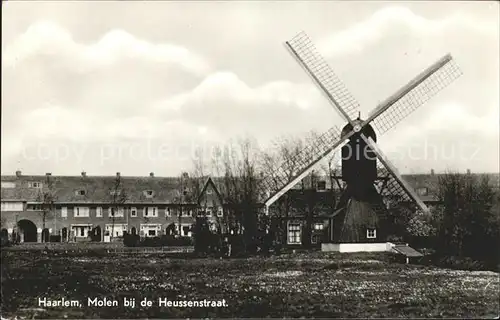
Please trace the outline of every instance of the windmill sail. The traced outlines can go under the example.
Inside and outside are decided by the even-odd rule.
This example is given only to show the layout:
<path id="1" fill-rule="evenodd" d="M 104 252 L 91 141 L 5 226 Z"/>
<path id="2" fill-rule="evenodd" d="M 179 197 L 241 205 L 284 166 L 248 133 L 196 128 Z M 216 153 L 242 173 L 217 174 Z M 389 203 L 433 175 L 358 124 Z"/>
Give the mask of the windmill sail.
<path id="1" fill-rule="evenodd" d="M 333 104 L 342 117 L 348 121 L 356 118 L 359 108 L 359 104 L 350 93 L 334 72 L 319 53 L 307 34 L 301 32 L 286 43 L 292 53 L 307 72 L 328 97 L 329 102 Z"/>
<path id="2" fill-rule="evenodd" d="M 362 137 L 374 152 L 379 160 L 378 163 L 380 169 L 379 172 L 382 173 L 387 172 L 388 179 L 385 190 L 381 190 L 382 196 L 397 197 L 399 201 L 407 201 L 411 200 L 415 202 L 422 211 L 426 212 L 430 211 L 427 207 L 415 193 L 412 188 L 402 177 L 398 171 L 389 160 L 382 152 L 371 138 L 366 138 L 363 134 Z"/>
<path id="3" fill-rule="evenodd" d="M 316 138 L 313 142 L 303 149 L 296 155 L 286 163 L 282 163 L 279 167 L 273 170 L 273 174 L 265 178 L 261 183 L 263 193 L 262 196 L 266 201 L 267 207 L 275 201 L 311 172 L 317 163 L 335 151 L 349 136 L 345 136 L 341 138 L 340 130 L 336 127 L 332 127 L 326 132 Z"/>
<path id="4" fill-rule="evenodd" d="M 377 130 L 381 134 L 387 131 L 431 98 L 461 75 L 460 71 L 449 54 L 439 60 L 421 73 L 392 96 L 375 108 L 370 114 L 366 120 L 355 120 L 359 105 L 318 52 L 307 35 L 303 31 L 286 43 L 287 47 L 301 65 L 321 89 L 331 103 L 344 119 L 348 121 L 352 127 L 349 133 L 340 137 L 340 130 L 336 129 L 329 139 L 320 139 L 314 144 L 307 148 L 292 161 L 300 163 L 297 171 L 290 174 L 286 170 L 289 163 L 277 169 L 276 173 L 263 181 L 264 189 L 268 192 L 265 196 L 267 207 L 307 175 L 319 161 L 332 152 L 343 142 L 352 137 L 373 121 Z M 362 132 L 361 136 L 376 154 L 387 175 L 385 192 L 381 189 L 382 195 L 396 195 L 401 200 L 412 200 L 423 211 L 429 211 L 425 205 L 406 182 L 402 178 L 395 168 L 383 154 L 372 139 L 366 137 Z"/>
<path id="5" fill-rule="evenodd" d="M 370 115 L 366 122 L 372 121 L 379 134 L 385 133 L 410 114 L 450 84 L 462 74 L 455 62 L 450 55 L 446 55 L 416 77 L 394 95 L 378 106 Z"/>

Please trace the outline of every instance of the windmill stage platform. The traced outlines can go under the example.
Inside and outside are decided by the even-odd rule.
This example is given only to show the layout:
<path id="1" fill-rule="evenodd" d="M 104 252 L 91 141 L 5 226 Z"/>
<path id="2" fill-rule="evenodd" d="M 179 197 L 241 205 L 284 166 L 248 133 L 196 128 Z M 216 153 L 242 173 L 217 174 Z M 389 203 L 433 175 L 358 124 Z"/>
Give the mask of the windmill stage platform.
<path id="1" fill-rule="evenodd" d="M 366 252 L 391 252 L 399 254 L 405 256 L 407 259 L 407 263 L 409 258 L 423 257 L 423 254 L 416 250 L 406 244 L 396 244 L 389 242 L 382 242 L 380 243 L 322 243 L 321 248 L 321 252 L 336 252 L 343 253 Z"/>
<path id="2" fill-rule="evenodd" d="M 321 252 L 338 252 L 343 253 L 364 252 L 392 252 L 394 247 L 397 245 L 389 242 L 383 242 L 379 243 L 321 243 Z"/>

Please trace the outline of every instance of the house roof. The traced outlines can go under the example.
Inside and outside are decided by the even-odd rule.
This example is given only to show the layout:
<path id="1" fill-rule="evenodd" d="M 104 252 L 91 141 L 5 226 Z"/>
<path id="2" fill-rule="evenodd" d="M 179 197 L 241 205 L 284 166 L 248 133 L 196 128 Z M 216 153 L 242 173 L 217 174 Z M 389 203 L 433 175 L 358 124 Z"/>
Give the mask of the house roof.
<path id="1" fill-rule="evenodd" d="M 202 200 L 203 195 L 204 196 L 206 190 L 210 185 L 214 189 L 216 194 L 220 201 L 224 200 L 223 199 L 219 191 L 219 189 L 215 184 L 211 177 L 208 177 L 201 191 L 199 197 L 198 195 L 197 201 L 198 205 Z"/>
<path id="2" fill-rule="evenodd" d="M 116 177 L 112 176 L 50 176 L 48 178 L 52 185 L 52 191 L 56 198 L 56 202 L 81 202 L 104 203 L 113 201 L 113 196 L 111 193 L 115 188 Z M 120 184 L 127 196 L 127 202 L 142 203 L 163 202 L 170 203 L 174 202 L 180 194 L 179 187 L 178 178 L 172 177 L 128 177 L 124 176 L 120 178 Z M 1 200 L 9 200 L 18 199 L 26 201 L 36 201 L 41 192 L 45 192 L 49 190 L 47 185 L 47 176 L 2 176 L 2 182 L 15 182 L 15 188 L 1 188 Z M 42 188 L 40 189 L 29 187 L 29 182 L 42 182 Z M 154 196 L 151 198 L 146 197 L 145 191 L 152 189 Z M 78 195 L 77 190 L 85 190 L 85 195 Z"/>
<path id="3" fill-rule="evenodd" d="M 41 192 L 47 191 L 47 178 L 51 181 L 53 192 L 56 198 L 56 202 L 63 203 L 110 203 L 113 197 L 110 192 L 114 189 L 116 176 L 79 176 L 13 175 L 2 175 L 1 182 L 15 182 L 15 188 L 1 187 L 1 201 L 17 200 L 30 201 L 36 201 Z M 178 177 L 167 177 L 145 176 L 140 177 L 120 176 L 120 182 L 127 195 L 127 202 L 136 203 L 176 203 L 182 194 L 180 181 Z M 414 189 L 427 188 L 427 194 L 419 195 L 423 201 L 436 201 L 438 178 L 444 174 L 414 174 L 402 176 Z M 201 195 L 209 185 L 213 186 L 218 196 L 222 199 L 219 187 L 224 179 L 215 177 L 208 177 L 203 187 Z M 500 176 L 497 172 L 492 174 L 472 174 L 476 176 L 489 176 L 491 187 L 500 188 Z M 42 182 L 42 189 L 33 188 L 28 186 L 29 182 Z M 151 198 L 146 197 L 145 191 L 152 190 L 155 195 Z M 77 190 L 85 190 L 85 195 L 78 195 Z"/>

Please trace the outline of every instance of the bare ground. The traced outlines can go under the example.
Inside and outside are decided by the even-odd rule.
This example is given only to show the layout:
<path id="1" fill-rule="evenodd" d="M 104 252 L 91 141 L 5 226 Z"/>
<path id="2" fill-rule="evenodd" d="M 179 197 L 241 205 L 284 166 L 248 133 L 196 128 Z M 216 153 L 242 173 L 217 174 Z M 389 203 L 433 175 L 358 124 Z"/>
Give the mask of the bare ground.
<path id="1" fill-rule="evenodd" d="M 192 258 L 187 254 L 124 252 L 126 253 L 49 251 L 2 251 L 2 316 L 7 318 L 20 317 L 33 318 L 194 318 L 219 317 L 359 317 L 397 317 L 492 318 L 499 314 L 499 273 L 460 271 L 394 263 L 390 254 L 338 254 L 312 253 L 288 254 L 277 257 L 258 257 L 239 259 Z M 121 300 L 134 297 L 137 304 L 144 297 L 156 302 L 159 297 L 174 300 L 226 299 L 227 307 L 179 308 L 158 306 L 129 308 L 123 307 L 87 307 L 87 299 L 95 297 Z M 49 308 L 38 305 L 38 297 L 74 299 L 82 302 L 82 307 L 63 307 Z"/>

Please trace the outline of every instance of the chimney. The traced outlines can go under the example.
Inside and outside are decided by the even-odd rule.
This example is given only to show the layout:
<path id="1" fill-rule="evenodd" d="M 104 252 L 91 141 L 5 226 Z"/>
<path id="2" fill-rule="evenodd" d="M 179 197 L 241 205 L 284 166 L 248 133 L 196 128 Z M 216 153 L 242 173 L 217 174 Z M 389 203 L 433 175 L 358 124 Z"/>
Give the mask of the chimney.
<path id="1" fill-rule="evenodd" d="M 82 171 L 81 174 L 82 177 L 87 177 L 87 175 L 85 171 Z"/>
<path id="2" fill-rule="evenodd" d="M 431 175 L 434 175 L 435 173 L 434 169 L 431 169 Z"/>
<path id="3" fill-rule="evenodd" d="M 120 177 L 120 172 L 117 172 L 116 175 L 116 177 Z"/>
<path id="4" fill-rule="evenodd" d="M 17 170 L 16 173 L 16 177 L 21 177 L 22 173 L 20 170 Z"/>
<path id="5" fill-rule="evenodd" d="M 149 176 L 150 174 L 150 177 L 154 177 L 154 172 L 150 172 Z"/>
<path id="6" fill-rule="evenodd" d="M 471 174 L 471 170 L 469 169 L 467 169 L 467 174 L 470 175 Z"/>

